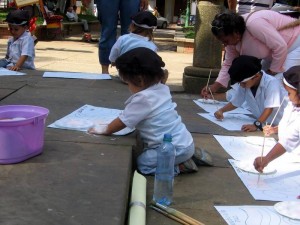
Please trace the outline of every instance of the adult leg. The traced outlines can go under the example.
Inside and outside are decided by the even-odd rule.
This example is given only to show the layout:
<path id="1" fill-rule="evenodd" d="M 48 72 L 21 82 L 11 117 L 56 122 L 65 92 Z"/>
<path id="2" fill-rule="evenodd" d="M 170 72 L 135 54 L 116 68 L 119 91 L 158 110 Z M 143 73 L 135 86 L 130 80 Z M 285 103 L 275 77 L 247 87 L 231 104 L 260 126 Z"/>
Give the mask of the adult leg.
<path id="1" fill-rule="evenodd" d="M 118 15 L 120 0 L 98 0 L 97 5 L 98 14 L 98 18 L 101 24 L 101 35 L 99 43 L 99 61 L 102 67 L 102 73 L 106 73 L 107 74 L 109 73 L 108 68 L 110 64 L 109 57 L 110 51 L 116 40 L 117 28 Z"/>
<path id="2" fill-rule="evenodd" d="M 140 0 L 120 0 L 120 15 L 121 31 L 121 35 L 129 33 L 128 32 L 129 26 L 131 23 L 131 17 L 138 13 L 139 10 Z"/>

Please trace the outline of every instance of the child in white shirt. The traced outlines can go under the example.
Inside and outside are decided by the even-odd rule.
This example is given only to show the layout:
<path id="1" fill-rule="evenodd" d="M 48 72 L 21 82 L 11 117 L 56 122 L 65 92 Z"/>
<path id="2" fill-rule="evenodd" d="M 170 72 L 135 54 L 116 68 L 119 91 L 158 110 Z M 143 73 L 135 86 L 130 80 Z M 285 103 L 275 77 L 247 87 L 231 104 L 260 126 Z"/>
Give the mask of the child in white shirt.
<path id="1" fill-rule="evenodd" d="M 241 127 L 241 130 L 247 132 L 252 132 L 258 129 L 262 131 L 263 123 L 267 122 L 270 124 L 287 93 L 282 86 L 279 80 L 267 74 L 263 71 L 261 71 L 261 61 L 255 57 L 242 55 L 236 58 L 233 62 L 228 72 L 230 75 L 232 82 L 236 82 L 239 83 L 229 103 L 214 113 L 215 117 L 221 120 L 224 118 L 223 113 L 242 106 L 246 102 L 249 110 L 250 110 L 256 119 L 253 124 L 246 124 Z M 274 125 L 278 125 L 283 113 L 283 107 L 281 107 L 273 123 Z"/>
<path id="2" fill-rule="evenodd" d="M 8 41 L 6 57 L 0 60 L 0 67 L 6 68 L 10 70 L 17 71 L 21 69 L 35 69 L 34 62 L 35 55 L 34 44 L 34 40 L 32 37 L 30 32 L 28 32 L 29 18 L 30 20 L 28 11 L 24 10 L 16 10 L 9 12 L 5 20 L 8 24 L 10 32 L 12 36 Z"/>
<path id="3" fill-rule="evenodd" d="M 258 172 L 263 172 L 264 167 L 266 167 L 270 162 L 284 154 L 286 151 L 290 152 L 296 149 L 300 144 L 300 66 L 295 66 L 290 68 L 290 69 L 283 73 L 283 80 L 284 86 L 288 93 L 289 103 L 285 109 L 284 114 L 280 122 L 278 127 L 278 131 L 279 141 L 271 150 L 266 156 L 262 157 L 257 157 L 254 162 L 254 166 Z M 266 135 L 272 134 L 268 130 L 265 134 Z"/>
<path id="4" fill-rule="evenodd" d="M 195 149 L 192 136 L 186 128 L 176 110 L 176 105 L 172 100 L 169 88 L 160 82 L 161 78 L 165 75 L 161 68 L 165 65 L 161 58 L 153 51 L 147 48 L 139 47 L 128 51 L 119 57 L 116 61 L 116 66 L 119 71 L 121 77 L 128 85 L 129 90 L 134 94 L 125 102 L 126 106 L 120 115 L 108 125 L 106 129 L 102 131 L 97 131 L 96 127 L 89 130 L 89 133 L 110 135 L 126 127 L 137 129 L 140 135 L 144 145 L 143 153 L 137 158 L 137 165 L 140 172 L 144 174 L 154 174 L 157 166 L 157 152 L 158 148 L 162 142 L 164 134 L 169 133 L 172 135 L 172 142 L 175 147 L 176 152 L 174 169 L 176 174 L 183 172 L 195 172 L 199 169 L 196 166 L 195 162 L 199 162 L 196 158 L 194 163 L 192 159 Z"/>
<path id="5" fill-rule="evenodd" d="M 109 59 L 114 67 L 117 58 L 126 52 L 134 48 L 141 47 L 145 47 L 150 49 L 156 52 L 158 47 L 153 43 L 153 30 L 157 25 L 157 19 L 151 12 L 147 11 L 141 11 L 136 15 L 132 17 L 132 22 L 129 28 L 130 33 L 120 36 L 116 42 L 113 46 L 110 53 Z"/>

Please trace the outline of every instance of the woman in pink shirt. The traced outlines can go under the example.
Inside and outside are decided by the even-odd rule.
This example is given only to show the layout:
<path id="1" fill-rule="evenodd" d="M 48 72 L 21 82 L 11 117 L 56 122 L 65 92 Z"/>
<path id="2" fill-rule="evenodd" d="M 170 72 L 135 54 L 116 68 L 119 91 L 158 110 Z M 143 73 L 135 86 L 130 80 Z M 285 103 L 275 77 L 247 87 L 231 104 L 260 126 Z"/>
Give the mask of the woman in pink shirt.
<path id="1" fill-rule="evenodd" d="M 247 55 L 256 57 L 262 60 L 263 70 L 270 74 L 280 78 L 282 77 L 282 73 L 291 67 L 296 65 L 300 65 L 300 26 L 294 26 L 289 28 L 281 29 L 282 27 L 295 21 L 296 19 L 280 14 L 277 12 L 269 10 L 261 10 L 249 14 L 245 14 L 241 16 L 235 13 L 224 13 L 216 15 L 211 25 L 211 29 L 214 36 L 224 44 L 225 48 L 225 57 L 221 69 L 215 82 L 211 85 L 209 87 L 212 92 L 216 92 L 222 87 L 227 87 L 230 79 L 228 72 L 232 62 L 235 58 L 241 55 Z M 208 88 L 204 87 L 201 92 L 203 97 L 209 97 Z"/>

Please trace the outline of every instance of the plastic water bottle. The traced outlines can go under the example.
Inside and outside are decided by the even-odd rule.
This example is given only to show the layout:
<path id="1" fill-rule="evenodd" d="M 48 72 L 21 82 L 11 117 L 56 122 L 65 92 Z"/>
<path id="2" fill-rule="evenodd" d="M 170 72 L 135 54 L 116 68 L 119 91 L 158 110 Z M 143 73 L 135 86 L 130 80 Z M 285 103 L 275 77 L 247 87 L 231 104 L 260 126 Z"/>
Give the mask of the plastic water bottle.
<path id="1" fill-rule="evenodd" d="M 172 143 L 172 136 L 169 134 L 165 134 L 164 137 L 163 142 L 158 150 L 157 155 L 157 166 L 155 175 L 154 190 L 153 200 L 158 203 L 162 204 L 163 205 L 170 205 L 172 202 L 173 191 L 174 173 L 175 151 L 175 149 Z"/>

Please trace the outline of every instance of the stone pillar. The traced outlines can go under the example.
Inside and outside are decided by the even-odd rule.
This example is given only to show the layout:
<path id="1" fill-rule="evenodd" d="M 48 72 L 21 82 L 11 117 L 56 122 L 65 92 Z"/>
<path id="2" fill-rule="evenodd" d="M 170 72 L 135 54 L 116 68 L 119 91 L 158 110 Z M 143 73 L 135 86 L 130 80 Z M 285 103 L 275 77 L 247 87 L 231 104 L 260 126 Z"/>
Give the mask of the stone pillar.
<path id="1" fill-rule="evenodd" d="M 195 32 L 196 34 L 194 44 L 193 66 L 189 66 L 184 69 L 183 80 L 183 87 L 186 92 L 191 93 L 195 93 L 199 94 L 201 89 L 207 84 L 208 78 L 211 69 L 211 76 L 210 83 L 213 83 L 217 76 L 221 66 L 222 58 L 222 44 L 212 34 L 210 25 L 216 14 L 220 13 L 223 9 L 223 1 L 221 0 L 211 1 L 199 1 L 197 8 L 196 17 Z"/>

